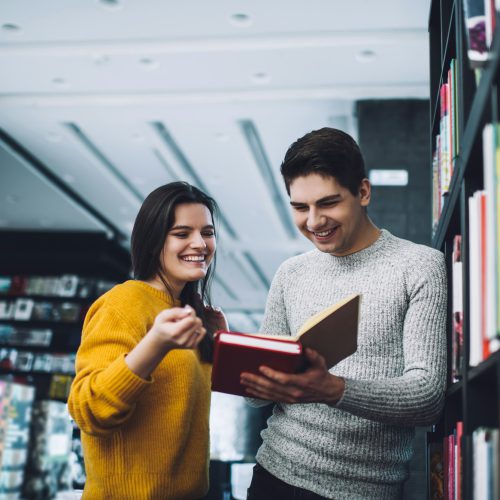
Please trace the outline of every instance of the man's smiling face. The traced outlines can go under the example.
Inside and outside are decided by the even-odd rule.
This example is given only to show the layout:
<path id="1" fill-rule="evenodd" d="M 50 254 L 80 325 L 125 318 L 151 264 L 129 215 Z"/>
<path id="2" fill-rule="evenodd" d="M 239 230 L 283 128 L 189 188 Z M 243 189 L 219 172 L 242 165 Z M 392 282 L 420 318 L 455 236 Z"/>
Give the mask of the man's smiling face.
<path id="1" fill-rule="evenodd" d="M 355 196 L 346 188 L 339 184 L 335 178 L 314 173 L 296 178 L 290 183 L 290 203 L 293 210 L 294 222 L 298 228 L 320 251 L 338 256 L 344 256 L 358 251 L 367 246 L 368 231 L 366 231 L 367 219 L 365 208 L 370 202 L 370 185 L 368 180 L 364 179 L 360 186 L 359 194 Z"/>

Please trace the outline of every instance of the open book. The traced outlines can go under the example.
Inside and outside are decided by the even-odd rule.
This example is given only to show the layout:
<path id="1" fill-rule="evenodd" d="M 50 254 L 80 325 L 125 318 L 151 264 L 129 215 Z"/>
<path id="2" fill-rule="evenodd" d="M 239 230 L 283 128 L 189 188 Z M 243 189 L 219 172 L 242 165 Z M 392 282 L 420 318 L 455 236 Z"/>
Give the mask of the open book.
<path id="1" fill-rule="evenodd" d="M 214 357 L 212 375 L 212 390 L 227 393 L 245 395 L 245 389 L 240 383 L 240 373 L 245 372 L 258 373 L 259 366 L 268 366 L 276 370 L 291 373 L 302 370 L 305 365 L 304 350 L 307 346 L 317 351 L 325 358 L 328 369 L 332 367 L 342 360 L 356 351 L 359 315 L 360 295 L 354 294 L 317 313 L 306 321 L 295 336 L 254 334 L 225 331 L 220 331 L 215 334 Z"/>

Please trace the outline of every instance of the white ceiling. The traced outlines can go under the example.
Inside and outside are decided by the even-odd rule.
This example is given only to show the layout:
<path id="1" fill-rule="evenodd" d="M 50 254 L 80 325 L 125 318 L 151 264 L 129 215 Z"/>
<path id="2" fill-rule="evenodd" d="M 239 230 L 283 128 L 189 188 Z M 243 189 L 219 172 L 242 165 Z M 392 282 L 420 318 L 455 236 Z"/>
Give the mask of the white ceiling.
<path id="1" fill-rule="evenodd" d="M 219 201 L 222 213 L 218 281 L 215 286 L 216 301 L 232 311 L 233 326 L 246 330 L 257 329 L 270 280 L 281 260 L 309 248 L 291 224 L 286 193 L 279 177 L 279 166 L 288 145 L 308 131 L 328 125 L 342 128 L 356 136 L 355 101 L 361 99 L 428 97 L 428 0 L 272 0 L 171 1 L 165 0 L 0 0 L 0 127 L 14 142 L 0 140 L 0 227 L 9 229 L 116 230 L 127 239 L 142 199 L 158 185 L 177 179 L 190 181 L 205 189 Z M 89 213 L 57 186 L 64 185 L 94 208 L 95 214 Z"/>

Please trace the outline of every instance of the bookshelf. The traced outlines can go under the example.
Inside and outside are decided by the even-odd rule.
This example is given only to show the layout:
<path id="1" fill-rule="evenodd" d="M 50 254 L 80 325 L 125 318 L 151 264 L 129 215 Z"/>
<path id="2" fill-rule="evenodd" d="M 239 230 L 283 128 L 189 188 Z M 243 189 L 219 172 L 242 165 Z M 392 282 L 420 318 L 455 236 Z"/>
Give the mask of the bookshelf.
<path id="1" fill-rule="evenodd" d="M 498 85 L 500 81 L 500 20 L 496 17 L 494 1 L 485 0 L 485 22 L 492 35 L 487 35 L 488 55 L 485 62 L 472 62 L 466 24 L 470 16 L 470 0 L 432 0 L 429 19 L 430 75 L 430 130 L 433 195 L 433 246 L 444 252 L 449 276 L 449 289 L 447 333 L 448 343 L 448 383 L 443 414 L 439 422 L 428 435 L 428 495 L 429 499 L 440 498 L 436 491 L 442 486 L 444 498 L 465 499 L 498 498 L 498 475 L 500 395 L 500 354 L 498 350 L 499 265 L 498 256 L 499 236 L 498 197 L 500 164 L 498 122 Z"/>
<path id="2" fill-rule="evenodd" d="M 6 494 L 19 495 L 21 491 L 30 498 L 52 498 L 60 487 L 74 486 L 81 489 L 85 478 L 79 433 L 77 426 L 72 426 L 65 405 L 74 373 L 74 360 L 80 341 L 83 322 L 87 309 L 96 298 L 117 283 L 128 279 L 130 270 L 130 257 L 126 249 L 103 233 L 41 232 L 2 231 L 0 235 L 0 478 L 0 496 Z M 7 404 L 14 409 L 21 404 L 29 408 L 21 413 L 26 416 L 18 422 L 12 421 L 12 432 L 21 427 L 23 434 L 23 463 L 11 463 L 11 453 L 5 453 L 9 446 L 9 423 L 3 424 L 8 415 Z M 70 474 L 69 460 L 70 450 L 74 455 L 73 472 L 80 466 L 81 473 Z M 15 395 L 14 390 L 20 395 L 6 401 L 4 395 L 9 391 Z"/>

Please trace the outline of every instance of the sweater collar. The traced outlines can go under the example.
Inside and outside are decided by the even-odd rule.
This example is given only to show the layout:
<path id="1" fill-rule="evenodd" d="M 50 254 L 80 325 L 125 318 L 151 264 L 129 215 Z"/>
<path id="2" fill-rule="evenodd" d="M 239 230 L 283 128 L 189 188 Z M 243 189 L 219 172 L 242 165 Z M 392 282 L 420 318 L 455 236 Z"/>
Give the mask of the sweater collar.
<path id="1" fill-rule="evenodd" d="M 352 266 L 364 261 L 374 256 L 379 256 L 381 251 L 394 240 L 395 237 L 388 231 L 382 228 L 379 237 L 369 246 L 357 252 L 343 256 L 337 256 L 322 252 L 316 249 L 315 252 L 320 255 L 322 259 L 326 259 L 330 263 L 334 263 L 340 266 Z"/>
<path id="2" fill-rule="evenodd" d="M 130 283 L 141 288 L 149 294 L 158 298 L 167 304 L 168 306 L 175 307 L 181 306 L 181 301 L 177 299 L 173 299 L 167 292 L 159 290 L 153 287 L 147 283 L 143 281 L 137 280 L 129 280 L 128 283 Z"/>

